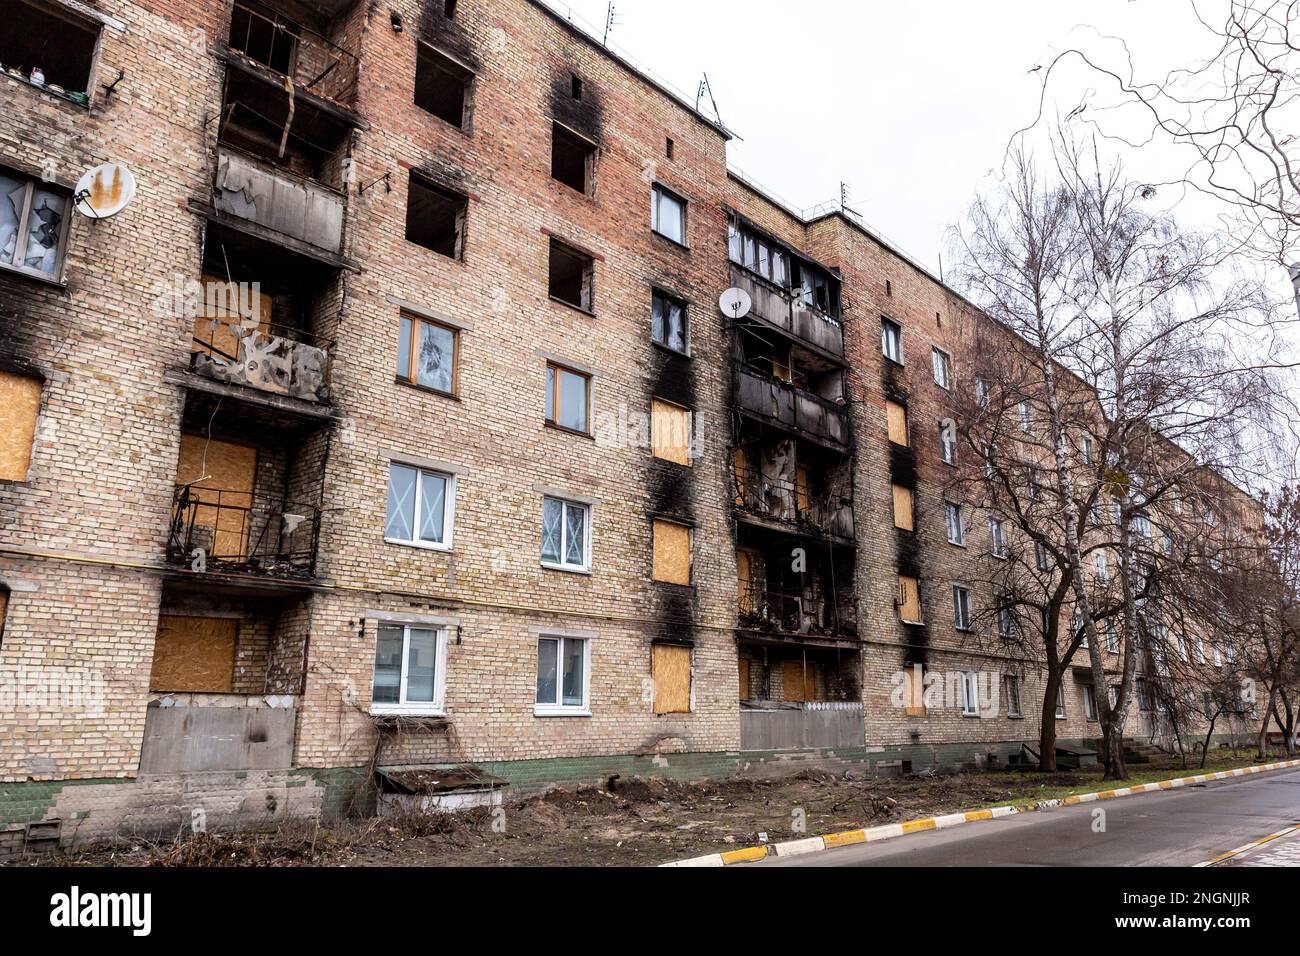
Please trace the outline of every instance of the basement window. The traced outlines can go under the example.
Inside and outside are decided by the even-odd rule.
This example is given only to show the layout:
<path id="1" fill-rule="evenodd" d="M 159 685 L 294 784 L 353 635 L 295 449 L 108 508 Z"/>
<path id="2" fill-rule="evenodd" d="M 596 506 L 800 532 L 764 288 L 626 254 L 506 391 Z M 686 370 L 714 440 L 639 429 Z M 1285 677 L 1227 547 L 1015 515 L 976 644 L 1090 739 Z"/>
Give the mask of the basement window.
<path id="1" fill-rule="evenodd" d="M 11 269 L 47 278 L 58 278 L 65 251 L 70 217 L 70 204 L 68 195 L 40 181 L 0 168 L 0 267 Z"/>
<path id="2" fill-rule="evenodd" d="M 0 33 L 0 62 L 10 69 L 16 69 L 27 82 L 85 105 L 84 98 L 89 89 L 91 71 L 99 34 L 99 26 L 50 2 L 33 3 L 26 0 L 17 0 L 4 4 L 5 26 Z"/>
<path id="3" fill-rule="evenodd" d="M 444 709 L 445 667 L 448 630 L 392 623 L 379 623 L 376 634 L 376 647 L 370 713 L 380 715 L 442 716 Z"/>
<path id="4" fill-rule="evenodd" d="M 409 181 L 406 223 L 406 239 L 449 258 L 460 260 L 463 255 L 464 233 L 468 202 L 466 197 L 447 191 L 412 174 Z"/>
<path id="5" fill-rule="evenodd" d="M 652 580 L 659 582 L 690 586 L 692 556 L 691 551 L 691 528 L 679 523 L 656 518 L 652 520 L 653 557 Z"/>
<path id="6" fill-rule="evenodd" d="M 470 91 L 474 73 L 466 67 L 424 43 L 418 43 L 417 48 L 417 57 L 414 96 L 415 105 L 460 129 L 466 128 L 469 113 Z"/>
<path id="7" fill-rule="evenodd" d="M 594 312 L 594 260 L 592 256 L 578 251 L 552 238 L 549 247 L 549 262 L 548 291 L 551 298 L 589 313 Z"/>
<path id="8" fill-rule="evenodd" d="M 552 153 L 551 174 L 552 178 L 585 195 L 592 196 L 597 148 L 595 144 L 558 123 L 554 123 L 552 134 Z"/>
<path id="9" fill-rule="evenodd" d="M 6 410 L 0 418 L 0 481 L 23 482 L 27 480 L 33 450 L 36 426 L 44 383 L 39 379 L 0 371 L 0 406 Z"/>

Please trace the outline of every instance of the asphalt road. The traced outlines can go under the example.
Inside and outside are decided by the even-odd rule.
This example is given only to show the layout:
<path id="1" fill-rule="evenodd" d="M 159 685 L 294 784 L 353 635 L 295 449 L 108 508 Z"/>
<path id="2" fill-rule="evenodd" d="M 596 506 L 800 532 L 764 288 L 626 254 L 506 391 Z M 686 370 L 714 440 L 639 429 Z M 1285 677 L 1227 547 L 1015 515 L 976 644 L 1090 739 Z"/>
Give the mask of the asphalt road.
<path id="1" fill-rule="evenodd" d="M 769 857 L 751 866 L 871 866 L 920 867 L 969 866 L 1191 866 L 1300 823 L 1300 771 L 1291 770 L 1036 812 L 901 837 L 879 843 L 850 846 L 788 858 Z M 1285 838 L 1275 846 L 1244 855 L 1239 863 L 1266 852 L 1275 856 L 1282 845 L 1291 846 L 1295 838 Z M 1105 811 L 1104 821 L 1093 817 L 1097 810 Z"/>

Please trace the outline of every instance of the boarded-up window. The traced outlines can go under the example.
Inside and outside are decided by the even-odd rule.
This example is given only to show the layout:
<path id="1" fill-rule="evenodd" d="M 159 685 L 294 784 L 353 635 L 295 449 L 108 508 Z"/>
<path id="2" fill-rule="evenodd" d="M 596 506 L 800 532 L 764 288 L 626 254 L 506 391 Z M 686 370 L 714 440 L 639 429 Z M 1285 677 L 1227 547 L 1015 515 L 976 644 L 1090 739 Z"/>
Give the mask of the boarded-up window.
<path id="1" fill-rule="evenodd" d="M 149 689 L 156 692 L 228 693 L 232 692 L 238 623 L 233 619 L 162 615 L 159 620 Z"/>
<path id="2" fill-rule="evenodd" d="M 678 463 L 686 466 L 690 465 L 690 450 L 691 412 L 684 408 L 655 398 L 652 402 L 653 453 L 655 457 Z"/>
<path id="3" fill-rule="evenodd" d="M 239 337 L 233 329 L 237 326 L 247 330 L 256 330 L 266 337 L 271 336 L 272 300 L 270 295 L 259 292 L 255 294 L 246 286 L 222 280 L 206 273 L 202 278 L 203 300 L 194 322 L 192 351 L 235 361 L 239 360 Z"/>
<path id="4" fill-rule="evenodd" d="M 918 623 L 922 622 L 919 592 L 919 581 L 915 578 L 902 575 L 898 575 L 898 594 L 897 601 L 900 620 L 911 623 Z"/>
<path id="5" fill-rule="evenodd" d="M 886 399 L 888 437 L 891 442 L 898 445 L 905 446 L 909 445 L 907 411 L 904 405 Z"/>
<path id="6" fill-rule="evenodd" d="M 684 525 L 660 519 L 653 519 L 653 580 L 661 582 L 686 585 L 691 584 L 691 529 Z"/>
<path id="7" fill-rule="evenodd" d="M 924 698 L 924 675 L 923 668 L 919 666 L 907 666 L 904 670 L 904 703 L 906 716 L 926 716 L 926 709 Z"/>
<path id="8" fill-rule="evenodd" d="M 740 700 L 747 700 L 751 698 L 750 685 L 750 669 L 751 663 L 749 659 L 745 658 L 738 658 L 738 691 Z"/>
<path id="9" fill-rule="evenodd" d="M 815 688 L 816 668 L 815 664 L 792 660 L 783 662 L 783 697 L 785 701 L 794 702 L 804 702 L 816 699 Z"/>
<path id="10" fill-rule="evenodd" d="M 42 382 L 37 379 L 0 371 L 0 406 L 4 411 L 0 418 L 0 480 L 25 481 L 28 475 L 42 390 Z"/>
<path id="11" fill-rule="evenodd" d="M 755 589 L 753 582 L 755 573 L 753 553 L 740 549 L 737 553 L 737 587 L 738 609 L 742 614 L 753 613 L 756 606 Z"/>
<path id="12" fill-rule="evenodd" d="M 749 465 L 748 457 L 744 448 L 736 447 L 733 452 L 736 490 L 735 501 L 736 506 L 744 506 L 746 499 L 746 490 L 753 484 L 753 475 Z"/>
<path id="13" fill-rule="evenodd" d="M 896 528 L 914 532 L 914 499 L 913 492 L 909 489 L 899 485 L 892 485 L 892 491 L 894 524 Z"/>
<path id="14" fill-rule="evenodd" d="M 796 492 L 798 509 L 801 514 L 810 510 L 810 475 L 806 466 L 796 466 Z"/>
<path id="15" fill-rule="evenodd" d="M 682 646 L 655 643 L 652 647 L 652 674 L 654 685 L 654 714 L 689 713 L 691 708 L 691 648 Z"/>
<path id="16" fill-rule="evenodd" d="M 203 503 L 196 511 L 194 546 L 207 548 L 209 557 L 243 561 L 248 555 L 252 500 L 258 452 L 252 447 L 183 433 L 176 476 L 177 484 L 192 484 L 191 496 Z M 200 534 L 200 529 L 208 529 L 205 536 Z"/>

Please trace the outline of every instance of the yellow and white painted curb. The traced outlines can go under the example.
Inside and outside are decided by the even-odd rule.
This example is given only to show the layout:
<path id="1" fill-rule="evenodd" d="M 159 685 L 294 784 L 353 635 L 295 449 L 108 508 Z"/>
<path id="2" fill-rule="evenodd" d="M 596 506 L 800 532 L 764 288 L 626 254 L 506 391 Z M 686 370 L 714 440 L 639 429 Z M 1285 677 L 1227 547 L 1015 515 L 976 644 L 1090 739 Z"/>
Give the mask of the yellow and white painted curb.
<path id="1" fill-rule="evenodd" d="M 1207 861 L 1195 864 L 1192 868 L 1202 868 L 1216 865 L 1264 845 L 1272 841 L 1296 832 L 1300 830 L 1300 823 L 1266 836 L 1252 842 L 1219 855 Z"/>
<path id="2" fill-rule="evenodd" d="M 754 846 L 661 864 L 662 867 L 713 867 L 757 861 L 769 856 L 790 857 L 850 845 L 875 842 L 924 831 L 945 829 L 971 822 L 998 819 L 1022 813 L 1146 793 L 1177 789 L 1193 785 L 1256 774 L 1267 771 L 1300 767 L 1300 759 L 1296 759 L 1113 789 L 1018 805 L 955 813 L 942 816 L 922 818 L 901 823 L 853 830 L 790 841 Z M 1259 844 L 1253 844 L 1232 853 L 1242 852 Z M 1275 834 L 1259 842 L 1265 842 L 1282 834 Z"/>

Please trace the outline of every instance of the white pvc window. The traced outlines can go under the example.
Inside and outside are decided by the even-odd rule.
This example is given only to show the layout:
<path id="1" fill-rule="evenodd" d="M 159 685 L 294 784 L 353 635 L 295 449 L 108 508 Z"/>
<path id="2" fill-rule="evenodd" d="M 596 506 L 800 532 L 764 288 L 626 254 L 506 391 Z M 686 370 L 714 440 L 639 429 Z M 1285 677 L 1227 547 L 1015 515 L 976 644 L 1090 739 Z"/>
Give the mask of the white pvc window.
<path id="1" fill-rule="evenodd" d="M 956 424 L 950 418 L 940 421 L 940 428 L 939 432 L 942 462 L 949 464 L 956 464 L 957 452 L 957 431 Z"/>
<path id="2" fill-rule="evenodd" d="M 960 679 L 962 716 L 979 716 L 978 673 L 973 671 L 961 672 Z"/>
<path id="3" fill-rule="evenodd" d="M 384 537 L 386 542 L 440 550 L 450 550 L 452 546 L 455 476 L 391 462 L 389 475 L 387 517 Z"/>
<path id="4" fill-rule="evenodd" d="M 545 496 L 543 502 L 541 560 L 543 565 L 564 570 L 585 571 L 590 570 L 590 505 Z"/>
<path id="5" fill-rule="evenodd" d="M 392 623 L 380 623 L 377 629 L 371 704 L 371 713 L 431 716 L 440 716 L 444 713 L 445 669 L 447 638 L 447 629 Z"/>
<path id="6" fill-rule="evenodd" d="M 961 505 L 945 502 L 944 507 L 948 543 L 965 546 L 964 532 L 964 525 Z"/>
<path id="7" fill-rule="evenodd" d="M 954 610 L 954 625 L 957 630 L 962 631 L 970 630 L 972 623 L 972 611 L 970 590 L 964 586 L 954 585 L 952 589 Z"/>
<path id="8" fill-rule="evenodd" d="M 882 332 L 882 352 L 885 357 L 898 364 L 903 364 L 903 347 L 901 326 L 891 320 L 882 318 L 881 324 Z"/>
<path id="9" fill-rule="evenodd" d="M 540 716 L 589 715 L 590 659 L 590 641 L 582 638 L 543 635 L 538 638 L 535 713 Z"/>
<path id="10" fill-rule="evenodd" d="M 652 209 L 651 224 L 654 231 L 682 245 L 686 245 L 686 201 L 658 184 L 652 188 Z"/>
<path id="11" fill-rule="evenodd" d="M 1007 545 L 1004 524 L 1001 519 L 989 518 L 988 522 L 989 528 L 991 553 L 995 558 L 1007 558 Z"/>
<path id="12" fill-rule="evenodd" d="M 935 346 L 932 350 L 933 377 L 935 383 L 946 390 L 950 388 L 950 358 L 948 354 Z"/>

